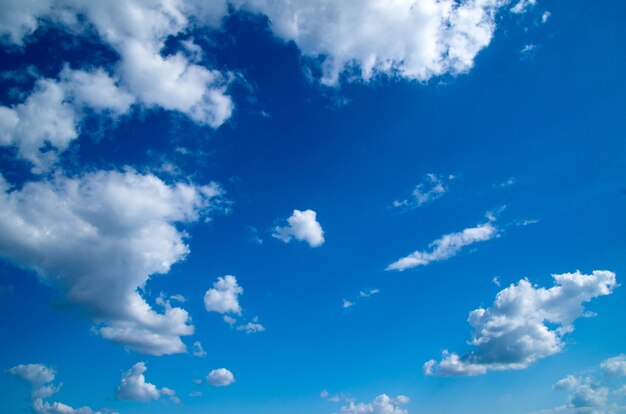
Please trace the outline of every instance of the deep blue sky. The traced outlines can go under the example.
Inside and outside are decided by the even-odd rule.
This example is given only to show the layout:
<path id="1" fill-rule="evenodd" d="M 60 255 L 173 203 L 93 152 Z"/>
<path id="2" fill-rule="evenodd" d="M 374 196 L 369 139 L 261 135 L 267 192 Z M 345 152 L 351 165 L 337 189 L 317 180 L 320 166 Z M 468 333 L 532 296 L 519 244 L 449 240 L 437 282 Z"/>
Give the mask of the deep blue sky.
<path id="1" fill-rule="evenodd" d="M 236 106 L 231 118 L 218 128 L 200 125 L 181 113 L 136 105 L 131 113 L 112 120 L 88 110 L 79 136 L 60 157 L 55 173 L 71 176 L 129 166 L 141 173 L 152 172 L 166 182 L 220 183 L 231 206 L 210 220 L 177 226 L 188 233 L 189 256 L 165 274 L 151 277 L 142 295 L 151 305 L 160 292 L 183 295 L 196 332 L 182 340 L 188 345 L 200 340 L 208 356 L 199 359 L 185 353 L 159 356 L 144 355 L 102 338 L 90 330 L 94 321 L 78 306 L 72 305 L 58 288 L 9 255 L 0 264 L 1 370 L 32 362 L 54 367 L 63 388 L 50 399 L 75 406 L 108 407 L 123 413 L 332 413 L 347 405 L 319 398 L 321 390 L 368 403 L 380 394 L 409 396 L 410 402 L 402 407 L 412 413 L 523 413 L 565 405 L 568 394 L 552 390 L 552 384 L 567 375 L 590 371 L 605 359 L 626 352 L 626 295 L 622 286 L 584 306 L 598 316 L 576 320 L 574 331 L 563 338 L 565 349 L 520 369 L 467 377 L 424 376 L 422 364 L 447 349 L 464 355 L 472 332 L 466 316 L 472 309 L 491 306 L 498 291 L 523 278 L 550 289 L 553 274 L 610 269 L 621 283 L 626 255 L 626 100 L 624 47 L 626 6 L 621 2 L 541 1 L 521 16 L 501 9 L 492 42 L 478 54 L 470 71 L 457 75 L 444 74 L 423 82 L 397 76 L 325 86 L 305 75 L 307 63 L 297 44 L 274 37 L 265 18 L 234 11 L 219 30 L 196 28 L 195 39 L 206 50 L 203 65 L 239 74 L 228 89 Z M 93 34 L 75 35 L 51 23 L 38 29 L 22 49 L 6 45 L 0 51 L 1 70 L 24 73 L 29 66 L 36 67 L 40 77 L 56 78 L 63 65 L 114 68 L 120 56 Z M 384 270 L 391 263 L 445 235 L 487 222 L 485 214 L 506 207 L 497 214 L 498 237 L 466 247 L 447 259 L 401 272 Z M 227 326 L 220 315 L 205 311 L 203 296 L 218 277 L 233 274 L 245 291 L 239 300 L 247 319 L 258 316 L 266 331 L 250 335 Z M 147 361 L 146 381 L 175 390 L 182 403 L 117 401 L 114 395 L 122 374 L 138 361 Z M 315 211 L 326 236 L 324 244 L 314 249 L 304 242 L 285 243 L 271 236 L 274 226 L 283 225 L 294 209 Z M 406 199 L 429 172 L 446 178 L 447 193 L 408 212 L 391 206 L 394 200 Z M 0 148 L 0 173 L 19 189 L 24 182 L 44 180 L 10 147 Z M 20 412 L 31 404 L 28 386 L 9 375 L 0 375 L 0 412 Z M 36 79 L 10 77 L 1 79 L 0 104 L 11 107 L 25 101 Z M 192 383 L 220 366 L 233 372 L 237 381 L 227 388 Z M 171 176 L 159 170 L 164 161 L 176 166 L 180 173 Z M 379 289 L 380 293 L 359 299 L 360 290 Z M 546 9 L 552 14 L 544 25 L 539 18 Z M 528 43 L 536 46 L 529 54 L 520 52 Z M 539 220 L 530 226 L 515 225 L 525 220 Z M 344 299 L 356 303 L 348 309 L 341 307 Z M 204 393 L 200 398 L 187 395 L 194 389 Z M 491 283 L 496 275 L 503 286 Z M 513 185 L 500 186 L 512 177 Z"/>

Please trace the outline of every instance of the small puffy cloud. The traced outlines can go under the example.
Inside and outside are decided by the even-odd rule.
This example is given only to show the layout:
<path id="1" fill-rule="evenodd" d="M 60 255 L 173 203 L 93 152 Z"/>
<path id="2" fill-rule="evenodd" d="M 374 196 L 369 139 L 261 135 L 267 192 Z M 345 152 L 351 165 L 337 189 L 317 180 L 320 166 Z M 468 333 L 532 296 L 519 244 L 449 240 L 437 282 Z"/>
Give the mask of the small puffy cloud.
<path id="1" fill-rule="evenodd" d="M 546 24 L 549 19 L 551 16 L 551 12 L 547 11 L 545 11 L 542 15 L 541 20 L 542 24 Z"/>
<path id="2" fill-rule="evenodd" d="M 279 226 L 275 227 L 272 236 L 287 243 L 294 239 L 301 241 L 305 241 L 312 247 L 316 247 L 321 246 L 324 242 L 324 232 L 320 224 L 317 220 L 317 213 L 310 209 L 303 211 L 295 209 L 292 216 L 287 219 L 288 225 L 283 227 Z"/>
<path id="3" fill-rule="evenodd" d="M 621 377 L 626 376 L 626 354 L 621 354 L 615 357 L 607 359 L 601 363 L 601 367 L 604 372 L 609 376 L 614 377 Z"/>
<path id="4" fill-rule="evenodd" d="M 401 408 L 401 406 L 406 404 L 410 401 L 408 397 L 401 395 L 395 398 L 392 398 L 385 394 L 381 394 L 375 398 L 371 403 L 357 403 L 350 401 L 348 405 L 341 407 L 339 413 L 346 414 L 408 414 L 408 410 Z"/>
<path id="5" fill-rule="evenodd" d="M 412 193 L 411 198 L 400 200 L 396 200 L 392 203 L 394 207 L 411 208 L 417 208 L 425 204 L 433 201 L 445 194 L 448 190 L 445 184 L 445 178 L 444 178 L 432 173 L 428 173 L 425 181 L 416 186 Z M 449 181 L 452 178 L 448 178 Z"/>
<path id="6" fill-rule="evenodd" d="M 389 265 L 386 270 L 397 270 L 401 271 L 419 266 L 427 265 L 433 262 L 445 260 L 456 255 L 462 248 L 475 243 L 489 240 L 497 236 L 498 230 L 490 221 L 475 227 L 465 229 L 460 232 L 447 234 L 429 244 L 431 251 L 416 251 L 405 257 L 404 257 Z"/>
<path id="7" fill-rule="evenodd" d="M 377 294 L 380 293 L 380 290 L 375 288 L 371 289 L 369 289 L 360 291 L 359 293 L 359 297 L 362 298 L 367 298 Z"/>
<path id="8" fill-rule="evenodd" d="M 523 279 L 499 292 L 492 306 L 486 309 L 480 308 L 470 312 L 468 320 L 473 329 L 471 344 L 475 349 L 463 355 L 444 351 L 442 359 L 438 362 L 431 360 L 424 364 L 425 375 L 454 376 L 480 375 L 492 370 L 497 371 L 526 368 L 535 361 L 563 351 L 565 344 L 562 337 L 574 330 L 573 323 L 577 318 L 590 316 L 585 312 L 584 304 L 595 298 L 611 294 L 616 286 L 616 278 L 613 272 L 595 270 L 590 276 L 578 272 L 552 275 L 555 285 L 548 289 L 532 285 L 527 279 Z"/>
<path id="9" fill-rule="evenodd" d="M 243 293 L 243 288 L 238 285 L 236 277 L 231 275 L 227 275 L 223 277 L 218 277 L 218 280 L 213 284 L 213 288 L 207 290 L 204 296 L 204 302 L 206 310 L 210 312 L 217 312 L 222 314 L 229 313 L 241 315 L 242 310 L 238 300 L 238 296 Z"/>
<path id="10" fill-rule="evenodd" d="M 177 228 L 177 224 L 194 222 L 218 208 L 221 191 L 216 184 L 200 186 L 180 182 L 169 185 L 152 175 L 143 175 L 128 169 L 124 172 L 100 171 L 73 178 L 57 176 L 49 180 L 27 183 L 20 189 L 12 190 L 7 182 L 0 178 L 0 256 L 35 271 L 42 280 L 52 284 L 61 291 L 68 302 L 83 307 L 94 321 L 99 335 L 143 353 L 157 355 L 186 352 L 181 336 L 193 335 L 194 330 L 186 310 L 170 305 L 168 301 L 162 301 L 163 312 L 156 312 L 140 293 L 152 275 L 168 273 L 172 265 L 184 259 L 190 250 L 185 243 L 185 233 Z"/>
<path id="11" fill-rule="evenodd" d="M 343 302 L 342 307 L 345 309 L 347 309 L 353 306 L 354 306 L 354 302 L 352 302 L 348 300 L 344 299 Z"/>
<path id="12" fill-rule="evenodd" d="M 29 384 L 31 388 L 32 408 L 35 413 L 40 414 L 103 414 L 95 411 L 88 407 L 75 408 L 60 402 L 56 402 L 50 403 L 45 400 L 60 390 L 61 386 L 52 384 L 55 378 L 56 374 L 55 370 L 43 364 L 21 364 L 8 370 L 7 373 L 16 377 Z"/>
<path id="13" fill-rule="evenodd" d="M 195 341 L 193 344 L 192 355 L 200 358 L 204 358 L 207 354 L 205 350 L 203 349 L 202 345 L 199 341 Z"/>
<path id="14" fill-rule="evenodd" d="M 232 372 L 225 368 L 220 368 L 210 371 L 206 379 L 209 384 L 216 387 L 220 387 L 229 386 L 235 382 L 234 374 L 233 376 Z"/>
<path id="15" fill-rule="evenodd" d="M 139 362 L 122 374 L 121 381 L 116 390 L 116 398 L 120 400 L 139 401 L 144 402 L 152 400 L 158 400 L 162 396 L 166 396 L 175 402 L 179 402 L 173 390 L 165 387 L 160 389 L 153 384 L 146 382 L 144 374 L 147 371 L 146 362 Z"/>

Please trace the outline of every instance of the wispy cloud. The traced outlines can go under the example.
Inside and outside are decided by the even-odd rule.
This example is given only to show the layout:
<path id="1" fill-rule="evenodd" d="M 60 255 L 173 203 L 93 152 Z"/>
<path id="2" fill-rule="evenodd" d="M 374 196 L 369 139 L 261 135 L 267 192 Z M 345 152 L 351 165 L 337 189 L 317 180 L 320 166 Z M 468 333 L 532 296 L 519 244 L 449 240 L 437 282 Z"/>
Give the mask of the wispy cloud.
<path id="1" fill-rule="evenodd" d="M 434 201 L 449 191 L 446 186 L 446 182 L 451 180 L 455 177 L 451 175 L 446 179 L 433 173 L 429 173 L 424 181 L 416 186 L 412 193 L 410 198 L 396 200 L 391 204 L 397 208 L 401 208 L 410 209 L 417 208 L 425 204 Z"/>

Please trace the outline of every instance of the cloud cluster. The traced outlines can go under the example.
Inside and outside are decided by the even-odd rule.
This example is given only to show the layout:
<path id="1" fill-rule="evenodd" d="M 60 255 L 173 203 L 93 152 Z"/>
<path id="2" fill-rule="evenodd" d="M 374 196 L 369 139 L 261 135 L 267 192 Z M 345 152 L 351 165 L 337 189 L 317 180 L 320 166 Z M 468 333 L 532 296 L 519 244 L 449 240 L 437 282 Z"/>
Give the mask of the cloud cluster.
<path id="1" fill-rule="evenodd" d="M 321 246 L 324 242 L 324 232 L 320 224 L 317 220 L 317 213 L 310 209 L 302 211 L 296 209 L 291 216 L 287 219 L 288 226 L 275 226 L 272 236 L 287 243 L 293 239 L 306 242 L 312 247 L 316 247 Z"/>
<path id="2" fill-rule="evenodd" d="M 375 398 L 371 403 L 355 403 L 351 400 L 347 406 L 341 407 L 339 413 L 346 414 L 408 414 L 408 410 L 401 408 L 401 406 L 406 404 L 409 402 L 409 398 L 403 395 L 400 395 L 395 398 L 392 398 L 385 394 L 381 394 Z"/>
<path id="3" fill-rule="evenodd" d="M 72 407 L 63 403 L 57 402 L 50 403 L 45 400 L 60 390 L 61 385 L 53 385 L 56 374 L 55 370 L 43 364 L 21 364 L 8 370 L 7 373 L 18 378 L 27 383 L 31 386 L 31 394 L 33 411 L 39 414 L 102 414 L 99 412 L 94 412 L 90 407 L 83 407 L 75 409 Z"/>
<path id="4" fill-rule="evenodd" d="M 0 36 L 4 41 L 19 45 L 45 20 L 48 24 L 61 25 L 78 37 L 95 31 L 103 42 L 114 49 L 120 56 L 113 77 L 103 68 L 96 68 L 90 71 L 72 71 L 66 66 L 60 74 L 58 80 L 40 79 L 28 99 L 14 108 L 0 107 L 0 145 L 16 146 L 19 156 L 33 163 L 36 170 L 45 169 L 53 162 L 55 153 L 43 153 L 42 149 L 47 141 L 57 153 L 65 150 L 71 140 L 77 138 L 82 108 L 86 106 L 98 111 L 106 109 L 116 114 L 126 113 L 135 101 L 149 108 L 156 107 L 183 113 L 199 124 L 219 127 L 231 116 L 233 109 L 232 99 L 225 93 L 231 75 L 193 63 L 184 52 L 194 45 L 191 39 L 184 40 L 177 52 L 167 55 L 162 54 L 167 38 L 190 31 L 196 20 L 209 27 L 218 27 L 220 18 L 226 13 L 226 1 L 203 2 L 195 1 L 189 2 L 142 0 L 95 2 L 87 0 L 57 0 L 53 1 L 11 1 L 3 5 L 3 11 L 0 15 Z"/>
<path id="5" fill-rule="evenodd" d="M 445 260 L 458 254 L 461 249 L 469 245 L 479 242 L 490 240 L 498 235 L 498 230 L 490 221 L 471 228 L 467 228 L 460 232 L 447 234 L 429 244 L 431 251 L 416 251 L 407 256 L 400 259 L 389 265 L 386 270 L 397 270 L 401 271 L 419 266 L 427 265 L 433 262 Z"/>
<path id="6" fill-rule="evenodd" d="M 204 299 L 205 309 L 209 312 L 216 312 L 222 314 L 225 322 L 229 325 L 233 326 L 237 323 L 237 319 L 233 315 L 241 318 L 243 310 L 239 302 L 239 296 L 244 292 L 243 288 L 239 285 L 235 276 L 227 275 L 223 277 L 219 277 L 212 287 L 205 292 Z M 258 321 L 258 316 L 252 320 L 237 326 L 236 330 L 244 331 L 249 334 L 252 333 L 262 332 L 266 329 Z"/>
<path id="7" fill-rule="evenodd" d="M 70 303 L 81 306 L 97 324 L 97 332 L 103 337 L 127 346 L 139 352 L 156 355 L 184 352 L 186 348 L 180 337 L 190 335 L 195 331 L 185 310 L 162 300 L 163 313 L 156 312 L 139 293 L 153 274 L 166 274 L 172 265 L 184 259 L 190 250 L 184 241 L 185 233 L 177 229 L 176 224 L 194 222 L 217 208 L 222 190 L 215 184 L 200 186 L 180 182 L 169 185 L 153 175 L 143 175 L 131 170 L 122 172 L 102 171 L 73 178 L 58 176 L 50 180 L 26 183 L 21 189 L 12 189 L 0 175 L 0 256 L 36 271 L 41 279 L 56 286 Z"/>
<path id="8" fill-rule="evenodd" d="M 421 81 L 426 81 L 433 77 L 449 73 L 454 75 L 470 70 L 478 53 L 490 43 L 496 27 L 495 18 L 496 12 L 510 1 L 504 0 L 438 0 L 381 2 L 376 0 L 344 1 L 323 0 L 313 3 L 306 1 L 237 0 L 232 3 L 268 16 L 275 35 L 284 40 L 295 42 L 304 55 L 320 62 L 321 82 L 328 85 L 337 85 L 343 72 L 348 80 L 354 79 L 368 81 L 378 75 L 395 76 Z"/>
<path id="9" fill-rule="evenodd" d="M 463 355 L 444 351 L 443 358 L 438 362 L 431 360 L 424 364 L 424 372 L 428 375 L 453 376 L 480 375 L 492 370 L 498 371 L 525 368 L 536 361 L 562 351 L 564 347 L 563 337 L 574 330 L 573 324 L 576 319 L 593 315 L 585 312 L 584 304 L 595 298 L 611 294 L 616 286 L 616 278 L 614 272 L 595 270 L 590 276 L 578 272 L 552 275 L 555 285 L 548 289 L 532 285 L 527 279 L 522 279 L 516 284 L 512 284 L 498 293 L 493 304 L 488 309 L 480 308 L 470 312 L 468 320 L 473 329 L 471 344 L 475 349 Z"/>
<path id="10" fill-rule="evenodd" d="M 163 396 L 167 396 L 172 401 L 176 403 L 181 402 L 175 395 L 175 391 L 165 387 L 160 389 L 153 384 L 146 382 L 144 374 L 147 371 L 146 362 L 139 362 L 122 374 L 121 381 L 116 390 L 116 398 L 120 400 L 138 401 L 143 402 L 160 399 Z"/>
<path id="11" fill-rule="evenodd" d="M 411 198 L 400 200 L 396 200 L 392 203 L 394 207 L 409 208 L 417 208 L 425 204 L 433 201 L 445 194 L 448 190 L 444 178 L 432 173 L 428 173 L 425 181 L 416 186 L 412 193 Z M 450 180 L 453 176 L 449 176 L 447 180 Z"/>

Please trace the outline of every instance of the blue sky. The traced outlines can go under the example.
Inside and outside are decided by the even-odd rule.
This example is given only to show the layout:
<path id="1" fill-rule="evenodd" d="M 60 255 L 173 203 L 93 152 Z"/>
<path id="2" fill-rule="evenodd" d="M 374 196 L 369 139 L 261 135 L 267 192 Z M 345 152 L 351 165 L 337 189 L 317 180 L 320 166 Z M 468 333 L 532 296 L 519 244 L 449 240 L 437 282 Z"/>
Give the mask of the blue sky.
<path id="1" fill-rule="evenodd" d="M 0 13 L 0 190 L 0 331 L 0 412 L 77 413 L 468 413 L 614 413 L 626 407 L 626 298 L 621 286 L 626 254 L 626 140 L 623 38 L 626 6 L 621 2 L 423 0 L 415 2 L 326 2 L 313 6 L 307 1 L 132 1 L 97 4 L 81 0 L 3 1 Z"/>

